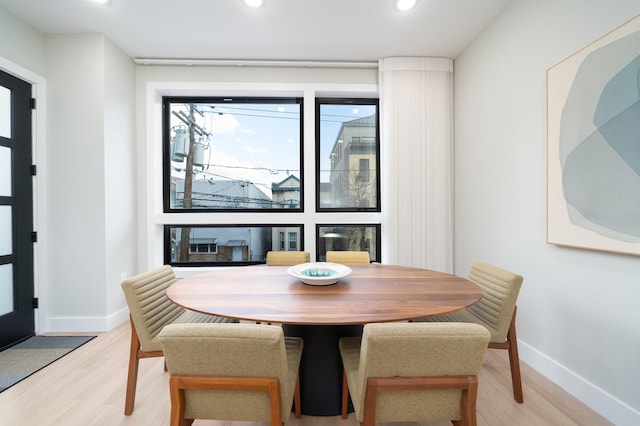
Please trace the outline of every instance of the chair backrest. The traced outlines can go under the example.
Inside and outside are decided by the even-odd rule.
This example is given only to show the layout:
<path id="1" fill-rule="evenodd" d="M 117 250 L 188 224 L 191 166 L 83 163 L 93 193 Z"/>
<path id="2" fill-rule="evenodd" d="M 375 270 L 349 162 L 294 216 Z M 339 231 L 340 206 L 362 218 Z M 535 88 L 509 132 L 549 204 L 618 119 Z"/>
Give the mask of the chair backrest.
<path id="1" fill-rule="evenodd" d="M 483 297 L 476 303 L 467 308 L 468 312 L 474 315 L 483 324 L 488 328 L 492 336 L 491 341 L 496 342 L 505 342 L 515 307 L 518 295 L 523 281 L 523 277 L 512 272 L 481 262 L 473 262 L 468 277 L 483 289 Z"/>
<path id="2" fill-rule="evenodd" d="M 344 264 L 349 265 L 370 264 L 370 257 L 369 252 L 365 251 L 326 251 L 326 261 L 328 262 Z"/>
<path id="3" fill-rule="evenodd" d="M 262 377 L 277 378 L 280 385 L 282 420 L 288 419 L 293 399 L 293 391 L 297 375 L 289 373 L 283 329 L 277 326 L 250 324 L 224 324 L 175 324 L 166 326 L 159 336 L 164 352 L 168 370 L 171 375 L 230 377 Z M 185 390 L 186 409 L 185 418 L 231 420 L 268 421 L 270 412 L 269 397 L 265 392 L 215 390 L 199 391 Z"/>
<path id="4" fill-rule="evenodd" d="M 304 263 L 308 263 L 310 260 L 310 253 L 306 252 L 298 251 L 268 251 L 266 258 L 266 264 L 272 266 L 279 266 L 294 265 Z"/>
<path id="5" fill-rule="evenodd" d="M 160 267 L 124 280 L 121 284 L 138 337 L 142 351 L 157 351 L 162 349 L 156 338 L 164 326 L 176 320 L 185 310 L 174 303 L 166 296 L 166 289 L 177 280 L 170 265 L 165 265 Z"/>
<path id="6" fill-rule="evenodd" d="M 363 331 L 358 378 L 361 391 L 355 393 L 362 399 L 358 405 L 364 412 L 364 398 L 367 379 L 371 377 L 413 377 L 436 376 L 461 376 L 477 375 L 481 367 L 490 336 L 488 331 L 482 325 L 467 323 L 381 323 L 365 325 Z M 419 390 L 410 391 L 385 392 L 378 395 L 376 406 L 376 422 L 401 421 L 420 421 L 450 419 L 460 419 L 462 390 Z M 359 418 L 363 418 L 361 412 Z"/>

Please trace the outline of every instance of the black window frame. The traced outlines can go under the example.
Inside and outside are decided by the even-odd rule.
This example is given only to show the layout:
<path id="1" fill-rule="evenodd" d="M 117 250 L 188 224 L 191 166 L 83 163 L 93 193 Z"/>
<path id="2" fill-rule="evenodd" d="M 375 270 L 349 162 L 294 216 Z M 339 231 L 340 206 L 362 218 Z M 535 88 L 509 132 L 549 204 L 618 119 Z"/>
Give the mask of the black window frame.
<path id="1" fill-rule="evenodd" d="M 378 98 L 347 98 L 315 97 L 315 168 L 316 186 L 315 190 L 316 204 L 316 212 L 381 212 L 381 167 L 380 148 L 381 144 L 380 137 L 380 104 Z M 376 178 L 376 207 L 361 207 L 357 206 L 347 207 L 321 207 L 321 172 L 320 168 L 321 162 L 321 120 L 320 111 L 321 105 L 375 105 L 376 109 L 376 156 L 375 162 Z"/>
<path id="2" fill-rule="evenodd" d="M 163 254 L 164 264 L 170 265 L 174 267 L 203 267 L 246 266 L 262 264 L 266 264 L 266 255 L 264 260 L 260 261 L 232 261 L 222 262 L 200 261 L 187 262 L 181 261 L 173 261 L 171 258 L 171 237 L 171 228 L 281 228 L 296 227 L 300 229 L 299 242 L 299 249 L 296 251 L 304 251 L 304 224 L 300 223 L 275 224 L 251 223 L 244 223 L 242 224 L 163 224 Z M 271 247 L 280 242 L 271 241 Z"/>
<path id="3" fill-rule="evenodd" d="M 334 228 L 351 227 L 371 228 L 375 228 L 376 236 L 375 248 L 376 252 L 376 256 L 371 256 L 371 252 L 369 249 L 370 261 L 380 263 L 382 258 L 381 247 L 381 223 L 324 223 L 322 224 L 316 224 L 315 234 L 316 238 L 316 261 L 326 261 L 326 249 L 325 252 L 325 259 L 322 259 L 321 254 L 321 242 L 320 229 L 326 227 Z"/>
<path id="4" fill-rule="evenodd" d="M 258 212 L 297 213 L 304 212 L 304 106 L 303 97 L 236 97 L 184 96 L 162 96 L 162 132 L 163 174 L 162 179 L 163 213 L 218 213 L 241 212 L 254 213 Z M 264 208 L 260 209 L 238 208 L 171 208 L 171 128 L 170 124 L 171 114 L 169 106 L 172 103 L 209 103 L 232 104 L 248 103 L 263 104 L 277 103 L 286 104 L 298 104 L 300 111 L 299 127 L 300 143 L 299 173 L 300 189 L 300 195 L 299 208 Z"/>

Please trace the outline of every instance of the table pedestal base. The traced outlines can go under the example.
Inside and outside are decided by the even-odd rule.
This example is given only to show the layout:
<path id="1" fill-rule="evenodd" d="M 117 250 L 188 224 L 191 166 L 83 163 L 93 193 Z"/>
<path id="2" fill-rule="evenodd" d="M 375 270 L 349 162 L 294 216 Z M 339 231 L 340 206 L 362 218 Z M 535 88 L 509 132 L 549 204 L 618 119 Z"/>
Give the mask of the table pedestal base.
<path id="1" fill-rule="evenodd" d="M 333 416 L 341 414 L 342 375 L 342 365 L 338 345 L 339 337 L 361 337 L 363 325 L 338 325 L 334 326 L 306 325 L 298 325 L 284 324 L 283 328 L 286 336 L 292 336 L 303 337 L 304 345 L 300 368 L 301 408 L 303 414 L 314 416 Z M 353 412 L 353 408 L 349 402 L 349 412 Z"/>

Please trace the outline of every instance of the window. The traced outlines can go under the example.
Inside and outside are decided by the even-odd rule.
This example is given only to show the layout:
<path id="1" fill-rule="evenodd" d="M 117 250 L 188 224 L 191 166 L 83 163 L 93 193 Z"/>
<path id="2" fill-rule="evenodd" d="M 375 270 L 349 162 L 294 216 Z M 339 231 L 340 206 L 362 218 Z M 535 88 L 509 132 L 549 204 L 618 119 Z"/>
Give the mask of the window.
<path id="1" fill-rule="evenodd" d="M 190 243 L 189 253 L 192 254 L 200 253 L 204 253 L 217 254 L 217 244 L 213 243 Z"/>
<path id="2" fill-rule="evenodd" d="M 238 225 L 234 226 L 198 225 L 185 226 L 165 225 L 164 230 L 165 263 L 176 266 L 233 265 L 245 265 L 261 263 L 265 262 L 267 251 L 273 250 L 272 241 L 278 239 L 283 240 L 285 235 L 289 235 L 289 245 L 294 244 L 297 251 L 297 241 L 303 237 L 303 225 Z"/>
<path id="3" fill-rule="evenodd" d="M 296 251 L 298 247 L 297 240 L 297 238 L 298 234 L 294 232 L 289 232 L 289 251 Z"/>
<path id="4" fill-rule="evenodd" d="M 316 150 L 317 154 L 316 179 L 319 185 L 316 191 L 317 211 L 380 211 L 379 140 L 378 99 L 345 99 L 317 98 L 316 103 Z"/>
<path id="5" fill-rule="evenodd" d="M 265 263 L 267 251 L 305 251 L 304 226 L 316 227 L 316 236 L 309 236 L 307 243 L 316 245 L 315 261 L 323 261 L 327 250 L 368 250 L 373 261 L 380 261 L 380 197 L 378 100 L 374 98 L 341 98 L 315 97 L 315 90 L 292 90 L 268 97 L 228 97 L 166 96 L 162 98 L 162 214 L 157 223 L 163 237 L 163 261 L 174 266 L 237 266 Z M 313 122 L 303 126 L 303 103 L 315 104 L 315 141 L 308 140 L 306 152 L 302 135 L 312 133 Z M 306 181 L 316 181 L 315 196 L 307 196 L 308 211 L 304 207 L 305 161 L 307 165 Z"/>
<path id="6" fill-rule="evenodd" d="M 361 158 L 359 161 L 359 171 L 358 175 L 357 180 L 361 182 L 369 182 L 370 180 L 370 174 L 369 165 L 370 159 L 366 158 Z"/>
<path id="7" fill-rule="evenodd" d="M 368 251 L 372 262 L 380 262 L 380 251 L 381 247 L 380 234 L 380 224 L 353 224 L 351 225 L 317 225 L 316 230 L 317 252 L 317 257 L 319 261 L 326 261 L 326 251 Z"/>
<path id="8" fill-rule="evenodd" d="M 302 211 L 302 203 L 302 100 L 298 98 L 197 98 L 164 97 L 163 101 L 164 139 L 164 169 L 163 176 L 165 212 L 212 211 L 256 211 L 274 210 Z"/>

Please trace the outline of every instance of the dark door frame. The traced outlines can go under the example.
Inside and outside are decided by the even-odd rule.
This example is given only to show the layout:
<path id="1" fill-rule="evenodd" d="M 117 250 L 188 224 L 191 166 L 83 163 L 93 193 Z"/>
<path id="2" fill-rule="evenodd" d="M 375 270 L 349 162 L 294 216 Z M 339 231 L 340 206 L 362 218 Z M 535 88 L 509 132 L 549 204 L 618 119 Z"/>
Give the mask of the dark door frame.
<path id="1" fill-rule="evenodd" d="M 0 204 L 11 208 L 11 235 L 12 244 L 11 253 L 0 256 L 0 263 L 12 265 L 13 311 L 0 316 L 0 322 L 3 330 L 0 334 L 0 349 L 13 345 L 35 334 L 35 295 L 34 226 L 34 201 L 33 196 L 34 186 L 33 173 L 33 118 L 32 109 L 34 105 L 32 100 L 33 84 L 0 69 L 0 85 L 10 89 L 11 136 L 0 138 L 0 145 L 10 150 L 11 174 L 11 194 L 0 197 Z"/>

